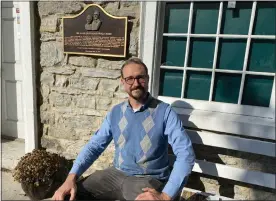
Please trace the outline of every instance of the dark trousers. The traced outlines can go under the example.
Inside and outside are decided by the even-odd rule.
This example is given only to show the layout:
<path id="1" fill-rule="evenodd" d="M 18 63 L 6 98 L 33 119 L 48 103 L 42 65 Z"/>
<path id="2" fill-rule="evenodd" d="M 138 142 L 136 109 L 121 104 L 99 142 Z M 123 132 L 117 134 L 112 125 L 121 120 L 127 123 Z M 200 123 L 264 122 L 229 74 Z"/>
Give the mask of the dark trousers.
<path id="1" fill-rule="evenodd" d="M 113 167 L 107 169 L 94 172 L 94 173 L 87 177 L 77 182 L 77 194 L 76 199 L 79 200 L 133 200 L 141 193 L 143 193 L 142 189 L 147 187 L 156 189 L 156 190 L 161 192 L 165 184 L 158 180 L 147 176 L 143 177 L 129 176 L 126 175 L 122 172 Z"/>

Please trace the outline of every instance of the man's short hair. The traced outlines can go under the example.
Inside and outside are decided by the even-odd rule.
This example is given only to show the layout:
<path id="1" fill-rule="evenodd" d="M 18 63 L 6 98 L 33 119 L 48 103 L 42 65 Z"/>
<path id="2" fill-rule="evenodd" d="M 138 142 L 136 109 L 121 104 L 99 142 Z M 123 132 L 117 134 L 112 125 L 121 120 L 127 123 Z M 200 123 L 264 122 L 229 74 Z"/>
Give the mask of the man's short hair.
<path id="1" fill-rule="evenodd" d="M 131 58 L 126 61 L 125 62 L 122 66 L 121 69 L 121 77 L 123 77 L 123 70 L 126 65 L 131 64 L 138 64 L 143 66 L 145 70 L 147 75 L 148 75 L 148 69 L 147 67 L 140 58 Z"/>

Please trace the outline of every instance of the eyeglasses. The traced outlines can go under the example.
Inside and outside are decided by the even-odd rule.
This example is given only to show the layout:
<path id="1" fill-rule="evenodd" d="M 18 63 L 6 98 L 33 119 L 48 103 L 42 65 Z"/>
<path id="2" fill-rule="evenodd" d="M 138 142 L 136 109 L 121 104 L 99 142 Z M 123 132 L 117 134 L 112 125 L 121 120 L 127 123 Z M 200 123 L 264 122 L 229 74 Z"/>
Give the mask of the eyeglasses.
<path id="1" fill-rule="evenodd" d="M 147 75 L 141 75 L 134 77 L 132 76 L 124 78 L 123 78 L 127 84 L 132 85 L 134 82 L 136 78 L 137 80 L 140 84 L 145 83 L 148 77 Z"/>

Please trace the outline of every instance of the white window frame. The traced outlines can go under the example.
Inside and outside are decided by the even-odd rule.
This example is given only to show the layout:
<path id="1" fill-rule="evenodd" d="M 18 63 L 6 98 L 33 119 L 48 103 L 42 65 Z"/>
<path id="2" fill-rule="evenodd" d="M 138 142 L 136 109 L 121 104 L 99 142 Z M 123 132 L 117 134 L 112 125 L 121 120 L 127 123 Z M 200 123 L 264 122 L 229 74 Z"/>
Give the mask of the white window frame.
<path id="1" fill-rule="evenodd" d="M 209 101 L 194 100 L 190 99 L 158 96 L 159 82 L 160 67 L 158 63 L 161 59 L 163 29 L 163 25 L 165 9 L 165 2 L 147 2 L 141 2 L 141 14 L 140 39 L 139 56 L 143 59 L 149 70 L 150 79 L 149 90 L 152 95 L 163 101 L 171 104 L 179 109 L 190 109 L 214 112 L 214 115 L 224 113 L 237 115 L 258 117 L 268 119 L 270 123 L 275 120 L 275 74 L 274 76 L 274 80 L 269 108 L 264 107 L 233 104 L 229 103 L 213 102 L 209 97 Z M 251 38 L 251 35 L 256 6 L 256 1 L 254 1 L 253 6 L 254 11 L 252 11 L 249 35 L 247 42 L 244 65 L 243 68 L 242 79 L 244 79 L 246 74 L 256 74 L 253 72 L 246 72 L 246 64 L 249 51 L 249 47 Z M 215 48 L 218 49 L 218 39 L 219 35 L 218 32 L 220 24 L 218 25 L 217 33 L 210 37 L 216 38 Z M 190 26 L 188 26 L 187 44 L 186 53 L 189 51 Z M 213 62 L 213 69 L 210 69 L 213 74 L 215 71 L 215 62 Z M 221 2 L 220 7 L 219 18 L 222 14 L 222 4 Z M 213 79 L 210 86 L 213 87 L 214 81 Z M 258 73 L 258 75 L 263 74 L 272 74 L 270 73 Z M 185 65 L 187 65 L 187 58 L 185 58 Z M 241 86 L 240 93 L 241 95 L 243 86 Z M 190 9 L 190 17 L 192 13 L 192 9 Z M 242 102 L 240 97 L 238 103 Z M 188 57 L 187 53 L 184 57 Z M 258 37 L 260 36 L 254 36 L 254 38 Z M 166 69 L 166 66 L 162 67 Z M 184 84 L 183 81 L 182 90 Z M 232 34 L 230 37 L 233 38 Z M 182 96 L 183 98 L 183 91 Z"/>

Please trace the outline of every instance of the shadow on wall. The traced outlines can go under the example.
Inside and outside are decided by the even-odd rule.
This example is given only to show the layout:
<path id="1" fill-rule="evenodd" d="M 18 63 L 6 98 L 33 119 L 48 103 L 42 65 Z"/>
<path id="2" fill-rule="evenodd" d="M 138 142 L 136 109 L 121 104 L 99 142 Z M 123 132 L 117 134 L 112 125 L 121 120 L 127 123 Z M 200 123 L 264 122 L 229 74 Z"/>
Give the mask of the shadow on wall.
<path id="1" fill-rule="evenodd" d="M 35 50 L 37 51 L 34 51 L 35 63 L 35 76 L 36 80 L 35 80 L 37 88 L 36 89 L 37 95 L 37 99 L 36 104 L 37 102 L 37 131 L 38 135 L 37 138 L 38 144 L 38 148 L 42 148 L 41 145 L 41 140 L 43 133 L 43 124 L 41 121 L 40 107 L 43 102 L 43 98 L 42 94 L 41 89 L 42 88 L 40 80 L 42 69 L 41 65 L 40 64 L 40 55 L 41 39 L 40 41 L 41 35 L 39 29 L 35 29 L 34 37 L 35 39 Z M 33 21 L 34 27 L 40 27 L 41 25 L 41 20 L 39 15 L 38 6 L 38 2 L 33 2 L 34 12 L 34 23 Z"/>

